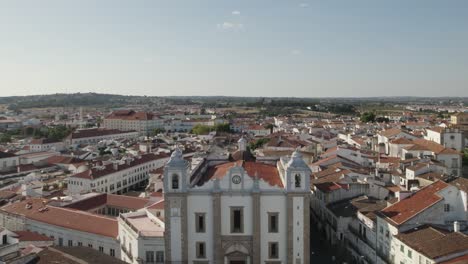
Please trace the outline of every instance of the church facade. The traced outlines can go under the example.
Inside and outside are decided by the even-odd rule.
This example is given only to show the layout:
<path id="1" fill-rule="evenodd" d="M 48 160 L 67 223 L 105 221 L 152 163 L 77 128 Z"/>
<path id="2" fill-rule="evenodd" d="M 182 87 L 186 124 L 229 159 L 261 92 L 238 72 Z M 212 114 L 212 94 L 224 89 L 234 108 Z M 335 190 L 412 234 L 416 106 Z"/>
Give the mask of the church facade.
<path id="1" fill-rule="evenodd" d="M 237 155 L 241 159 L 232 159 L 228 161 L 206 160 L 198 167 L 191 168 L 189 162 L 183 159 L 180 150 L 175 150 L 165 168 L 164 176 L 165 214 L 165 253 L 167 263 L 217 263 L 238 264 L 261 263 L 286 263 L 309 264 L 309 220 L 310 170 L 303 160 L 299 152 L 295 152 L 289 157 L 281 158 L 276 165 L 266 164 L 248 158 L 242 152 L 247 152 L 245 139 L 241 138 Z"/>

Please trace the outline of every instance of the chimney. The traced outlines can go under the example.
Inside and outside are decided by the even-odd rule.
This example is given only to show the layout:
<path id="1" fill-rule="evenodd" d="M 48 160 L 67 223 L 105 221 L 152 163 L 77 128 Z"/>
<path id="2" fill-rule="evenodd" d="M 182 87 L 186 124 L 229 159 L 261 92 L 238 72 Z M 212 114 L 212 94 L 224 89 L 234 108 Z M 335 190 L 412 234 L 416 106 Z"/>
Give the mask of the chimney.
<path id="1" fill-rule="evenodd" d="M 126 159 L 126 164 L 129 165 L 130 165 L 131 161 L 131 159 L 129 158 Z"/>
<path id="2" fill-rule="evenodd" d="M 458 221 L 454 221 L 453 225 L 454 223 L 454 232 L 460 232 L 460 223 Z"/>
<path id="3" fill-rule="evenodd" d="M 114 162 L 113 165 L 113 169 L 117 171 L 118 169 L 118 162 Z"/>

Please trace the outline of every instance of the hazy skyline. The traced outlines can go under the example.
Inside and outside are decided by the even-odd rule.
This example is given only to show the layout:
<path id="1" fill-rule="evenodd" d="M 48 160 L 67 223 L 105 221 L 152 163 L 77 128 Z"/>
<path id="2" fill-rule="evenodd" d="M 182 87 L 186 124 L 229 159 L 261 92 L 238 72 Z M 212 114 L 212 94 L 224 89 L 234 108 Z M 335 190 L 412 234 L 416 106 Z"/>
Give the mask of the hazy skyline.
<path id="1" fill-rule="evenodd" d="M 249 0 L 227 1 L 220 0 L 150 1 L 90 0 L 70 1 L 66 0 L 18 1 L 0 0 L 0 96 L 59 93 L 89 92 L 160 96 L 182 95 L 269 96 L 307 97 L 410 96 L 468 96 L 468 1 L 415 1 L 339 1 Z"/>

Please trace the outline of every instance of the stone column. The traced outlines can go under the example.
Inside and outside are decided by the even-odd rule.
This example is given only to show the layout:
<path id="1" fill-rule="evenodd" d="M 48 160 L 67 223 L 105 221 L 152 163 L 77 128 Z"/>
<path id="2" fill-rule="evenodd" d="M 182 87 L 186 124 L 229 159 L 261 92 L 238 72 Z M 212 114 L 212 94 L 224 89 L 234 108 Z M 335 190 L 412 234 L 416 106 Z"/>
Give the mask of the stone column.
<path id="1" fill-rule="evenodd" d="M 221 233 L 221 194 L 220 192 L 216 192 L 214 193 L 213 194 L 213 240 L 214 262 L 217 263 L 224 263 L 224 256 L 222 248 Z"/>
<path id="2" fill-rule="evenodd" d="M 252 206 L 253 228 L 253 232 L 252 263 L 260 263 L 261 259 L 261 236 L 260 223 L 261 219 L 260 208 L 260 193 L 255 191 L 252 195 L 253 206 Z"/>

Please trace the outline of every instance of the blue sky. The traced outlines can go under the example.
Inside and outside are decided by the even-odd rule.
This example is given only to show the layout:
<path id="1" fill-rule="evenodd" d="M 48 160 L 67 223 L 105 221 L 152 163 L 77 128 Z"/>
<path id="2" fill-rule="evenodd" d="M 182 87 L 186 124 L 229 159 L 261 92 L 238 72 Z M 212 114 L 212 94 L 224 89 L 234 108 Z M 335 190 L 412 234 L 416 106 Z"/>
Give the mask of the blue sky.
<path id="1" fill-rule="evenodd" d="M 0 96 L 71 92 L 90 92 L 161 96 L 176 95 L 288 96 L 303 97 L 396 96 L 468 96 L 468 1 L 397 0 L 387 1 L 354 1 L 236 0 L 154 0 L 150 1 L 90 0 L 29 0 L 0 0 Z"/>

